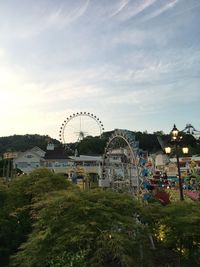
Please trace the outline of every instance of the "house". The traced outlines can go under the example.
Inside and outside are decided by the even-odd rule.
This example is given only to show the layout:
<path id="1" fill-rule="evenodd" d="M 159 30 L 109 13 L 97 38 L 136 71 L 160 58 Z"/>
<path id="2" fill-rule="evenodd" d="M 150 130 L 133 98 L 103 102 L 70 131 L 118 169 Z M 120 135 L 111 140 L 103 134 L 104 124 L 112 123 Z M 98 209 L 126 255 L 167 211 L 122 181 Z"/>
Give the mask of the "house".
<path id="1" fill-rule="evenodd" d="M 51 170 L 56 173 L 67 173 L 67 168 L 71 167 L 73 164 L 72 160 L 70 159 L 66 153 L 65 149 L 62 147 L 58 147 L 53 144 L 54 143 L 49 142 L 47 146 L 47 148 L 44 157 L 43 167 L 47 168 Z"/>
<path id="2" fill-rule="evenodd" d="M 16 157 L 14 158 L 13 159 L 13 167 L 16 168 L 20 169 L 21 171 L 25 173 L 29 173 L 35 169 L 40 167 L 43 165 L 44 159 L 45 151 L 44 151 L 38 147 L 35 147 L 31 149 L 24 152 L 18 152 Z"/>
<path id="3" fill-rule="evenodd" d="M 38 147 L 34 147 L 24 152 L 17 152 L 15 153 L 15 157 L 13 157 L 13 167 L 19 169 L 23 172 L 28 174 L 29 173 L 38 168 L 47 168 L 51 170 L 56 173 L 66 173 L 66 167 L 70 164 L 72 165 L 71 161 L 66 154 L 64 148 L 62 147 L 56 147 L 53 143 L 49 142 L 47 146 L 46 151 L 43 150 Z M 8 153 L 5 153 L 5 157 L 3 158 L 8 158 Z"/>

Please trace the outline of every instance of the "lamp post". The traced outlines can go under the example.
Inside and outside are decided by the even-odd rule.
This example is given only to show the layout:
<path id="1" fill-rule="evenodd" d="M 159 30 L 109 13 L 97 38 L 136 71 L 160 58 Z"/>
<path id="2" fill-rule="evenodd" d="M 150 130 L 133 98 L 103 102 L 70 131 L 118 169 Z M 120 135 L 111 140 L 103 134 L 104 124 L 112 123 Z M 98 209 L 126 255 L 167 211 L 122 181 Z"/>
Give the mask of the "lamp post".
<path id="1" fill-rule="evenodd" d="M 176 159 L 177 163 L 178 174 L 179 184 L 180 200 L 183 201 L 184 199 L 183 190 L 181 174 L 180 169 L 179 152 L 179 147 L 181 146 L 182 138 L 183 138 L 180 134 L 179 130 L 177 129 L 175 123 L 174 126 L 171 132 L 171 143 L 175 150 Z M 187 154 L 189 149 L 185 146 L 182 146 L 182 150 L 183 154 Z M 171 152 L 171 147 L 169 146 L 167 147 L 165 147 L 165 152 L 166 154 L 170 154 Z"/>

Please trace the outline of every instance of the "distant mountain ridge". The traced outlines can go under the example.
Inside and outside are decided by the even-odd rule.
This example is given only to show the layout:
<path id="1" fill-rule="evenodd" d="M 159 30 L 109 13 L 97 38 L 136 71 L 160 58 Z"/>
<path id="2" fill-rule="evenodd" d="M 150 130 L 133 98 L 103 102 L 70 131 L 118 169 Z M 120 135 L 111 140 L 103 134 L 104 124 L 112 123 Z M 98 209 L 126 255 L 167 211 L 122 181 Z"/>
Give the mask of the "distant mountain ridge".
<path id="1" fill-rule="evenodd" d="M 47 135 L 31 134 L 27 134 L 25 135 L 15 135 L 4 137 L 0 137 L 0 154 L 3 154 L 4 152 L 13 151 L 25 151 L 34 147 L 35 146 L 37 146 L 44 150 L 46 149 L 47 144 L 51 139 L 55 144 L 59 144 L 59 141 L 55 139 L 53 139 Z"/>

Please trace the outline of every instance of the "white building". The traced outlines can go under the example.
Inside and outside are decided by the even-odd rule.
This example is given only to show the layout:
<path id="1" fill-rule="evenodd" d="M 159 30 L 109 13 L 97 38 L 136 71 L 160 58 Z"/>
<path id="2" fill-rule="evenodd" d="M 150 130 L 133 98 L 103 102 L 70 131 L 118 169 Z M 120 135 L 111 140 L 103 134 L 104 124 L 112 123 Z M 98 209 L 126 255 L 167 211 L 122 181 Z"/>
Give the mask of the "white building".
<path id="1" fill-rule="evenodd" d="M 95 175 L 99 177 L 101 176 L 101 171 L 102 157 L 100 156 L 93 156 L 85 155 L 81 155 L 79 156 L 70 156 L 71 162 L 73 163 L 70 168 L 69 166 L 67 169 L 69 175 L 70 177 L 72 173 L 79 169 L 81 169 L 83 173 Z"/>
<path id="2" fill-rule="evenodd" d="M 13 159 L 13 167 L 19 169 L 25 173 L 29 173 L 35 169 L 40 167 L 43 165 L 44 159 L 45 151 L 44 151 L 38 147 L 35 147 L 31 149 L 24 152 L 18 152 L 16 157 L 14 158 Z"/>
<path id="3" fill-rule="evenodd" d="M 63 147 L 57 147 L 52 143 L 48 143 L 46 151 L 43 150 L 38 147 L 35 147 L 24 152 L 5 153 L 3 158 L 8 159 L 8 158 L 13 160 L 13 167 L 19 169 L 23 172 L 28 174 L 34 170 L 38 168 L 46 168 L 56 173 L 62 173 L 67 174 L 70 176 L 73 171 L 74 173 L 76 169 L 81 167 L 85 174 L 91 174 L 95 175 L 100 176 L 101 168 L 102 157 L 98 156 L 89 156 L 83 155 L 72 157 L 74 156 L 68 157 Z"/>

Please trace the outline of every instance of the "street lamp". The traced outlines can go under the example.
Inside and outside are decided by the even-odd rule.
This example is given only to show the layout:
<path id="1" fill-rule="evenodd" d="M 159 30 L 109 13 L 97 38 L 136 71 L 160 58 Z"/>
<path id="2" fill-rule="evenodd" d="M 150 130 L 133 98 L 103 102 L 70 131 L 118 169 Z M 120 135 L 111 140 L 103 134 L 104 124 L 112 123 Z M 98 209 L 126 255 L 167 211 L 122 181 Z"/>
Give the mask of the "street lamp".
<path id="1" fill-rule="evenodd" d="M 179 130 L 177 129 L 175 123 L 174 126 L 171 132 L 171 143 L 172 145 L 175 149 L 176 158 L 177 162 L 178 176 L 179 182 L 180 200 L 184 200 L 183 191 L 182 181 L 180 169 L 179 152 L 179 147 L 181 146 L 182 140 L 183 137 L 181 135 Z M 167 146 L 166 148 L 165 146 L 165 152 L 166 154 L 170 154 L 172 149 L 171 146 Z M 182 150 L 183 154 L 187 154 L 189 150 L 188 147 L 184 146 L 182 146 Z"/>

